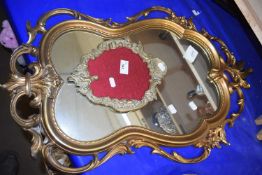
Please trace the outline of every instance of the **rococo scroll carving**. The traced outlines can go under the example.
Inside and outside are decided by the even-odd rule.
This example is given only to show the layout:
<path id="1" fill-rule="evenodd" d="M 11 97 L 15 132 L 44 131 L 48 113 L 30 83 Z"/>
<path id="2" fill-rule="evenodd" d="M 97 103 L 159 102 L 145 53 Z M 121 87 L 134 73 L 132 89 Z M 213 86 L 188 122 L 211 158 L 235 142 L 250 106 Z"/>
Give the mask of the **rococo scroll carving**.
<path id="1" fill-rule="evenodd" d="M 238 95 L 238 103 L 239 108 L 237 112 L 232 113 L 225 123 L 229 123 L 231 127 L 232 125 L 233 127 L 234 122 L 239 116 L 243 110 L 244 108 L 244 96 L 242 91 L 242 87 L 246 89 L 250 88 L 250 84 L 245 80 L 248 75 L 253 71 L 252 68 L 244 69 L 244 62 L 240 61 L 237 61 L 234 55 L 229 49 L 225 43 L 220 39 L 216 37 L 210 35 L 207 31 L 203 30 L 202 32 L 204 36 L 208 38 L 210 40 L 218 43 L 222 51 L 225 55 L 226 56 L 225 61 L 221 55 L 220 57 L 220 61 L 222 66 L 223 76 L 228 83 L 229 90 L 231 94 L 235 91 Z M 225 73 L 227 72 L 230 76 L 229 78 Z"/>
<path id="2" fill-rule="evenodd" d="M 164 62 L 157 58 L 154 58 L 143 51 L 143 47 L 141 43 L 132 43 L 127 39 L 113 39 L 115 40 L 110 40 L 100 43 L 97 49 L 86 55 L 82 59 L 81 63 L 79 64 L 68 78 L 68 82 L 74 82 L 79 92 L 93 102 L 93 103 L 100 104 L 111 107 L 114 110 L 121 112 L 126 112 L 131 111 L 142 108 L 144 106 L 149 102 L 157 98 L 156 86 L 160 84 L 163 78 L 167 71 L 167 67 Z M 113 49 L 118 48 L 123 47 L 131 49 L 133 53 L 138 54 L 142 58 L 144 63 L 146 63 L 148 70 L 149 68 L 149 73 L 151 77 L 149 81 L 150 83 L 149 88 L 144 92 L 144 96 L 141 100 L 127 99 L 121 99 L 105 97 L 96 97 L 92 92 L 90 88 L 90 84 L 96 80 L 100 78 L 96 76 L 91 76 L 88 70 L 87 62 L 91 59 L 93 60 L 104 52 Z M 159 68 L 159 65 L 161 65 L 162 69 Z"/>
<path id="3" fill-rule="evenodd" d="M 11 113 L 14 120 L 26 131 L 32 133 L 32 144 L 31 151 L 33 156 L 41 152 L 45 160 L 49 174 L 53 174 L 58 171 L 75 174 L 87 171 L 99 166 L 116 154 L 133 154 L 132 147 L 138 148 L 145 146 L 152 148 L 152 153 L 159 154 L 172 160 L 184 163 L 193 163 L 198 162 L 207 158 L 213 148 L 220 148 L 222 143 L 228 145 L 224 128 L 227 123 L 233 125 L 235 119 L 239 116 L 243 109 L 244 105 L 244 96 L 241 89 L 250 87 L 245 79 L 252 70 L 251 69 L 243 70 L 244 65 L 240 62 L 237 62 L 234 56 L 229 50 L 223 41 L 210 35 L 205 30 L 201 33 L 211 41 L 218 42 L 226 56 L 225 60 L 220 56 L 221 69 L 220 74 L 216 74 L 211 81 L 216 82 L 216 78 L 223 78 L 228 84 L 228 91 L 232 94 L 235 90 L 239 97 L 238 102 L 239 110 L 231 114 L 230 117 L 219 123 L 214 127 L 207 127 L 207 131 L 193 144 L 196 148 L 204 149 L 201 155 L 194 158 L 186 158 L 175 152 L 170 154 L 159 146 L 166 146 L 153 140 L 143 138 L 138 136 L 124 140 L 104 150 L 107 153 L 99 160 L 99 151 L 86 154 L 93 156 L 93 160 L 88 164 L 79 168 L 71 168 L 66 154 L 71 152 L 56 145 L 55 140 L 51 140 L 47 135 L 41 119 L 42 114 L 37 114 L 30 116 L 26 119 L 19 116 L 16 110 L 16 104 L 19 98 L 25 95 L 34 96 L 30 104 L 34 107 L 41 108 L 43 98 L 55 98 L 55 89 L 61 85 L 62 81 L 56 73 L 51 64 L 43 65 L 39 63 L 35 63 L 31 65 L 33 71 L 33 75 L 21 75 L 16 68 L 16 61 L 18 57 L 24 54 L 30 54 L 38 57 L 38 49 L 30 45 L 38 33 L 47 33 L 45 26 L 46 21 L 51 17 L 55 15 L 71 15 L 76 19 L 89 21 L 95 24 L 110 28 L 116 29 L 137 22 L 141 17 L 150 15 L 150 13 L 157 11 L 167 14 L 166 21 L 177 24 L 187 30 L 197 31 L 191 19 L 188 20 L 184 17 L 179 17 L 170 9 L 162 7 L 153 7 L 139 13 L 133 17 L 127 18 L 127 22 L 122 24 L 116 23 L 110 19 L 106 20 L 94 18 L 69 9 L 57 9 L 52 11 L 41 17 L 39 21 L 35 27 L 31 27 L 30 23 L 26 24 L 29 36 L 27 44 L 20 46 L 12 55 L 10 64 L 12 73 L 9 82 L 0 86 L 10 91 L 12 96 L 11 105 Z"/>

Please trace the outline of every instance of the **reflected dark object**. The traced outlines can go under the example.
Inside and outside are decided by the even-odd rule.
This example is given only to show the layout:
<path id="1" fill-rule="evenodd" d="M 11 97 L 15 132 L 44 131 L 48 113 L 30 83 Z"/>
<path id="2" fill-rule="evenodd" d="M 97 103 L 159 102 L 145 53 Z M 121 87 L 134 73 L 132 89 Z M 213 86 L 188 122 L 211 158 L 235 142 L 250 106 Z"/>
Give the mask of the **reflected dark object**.
<path id="1" fill-rule="evenodd" d="M 211 102 L 207 102 L 205 106 L 198 107 L 197 111 L 199 116 L 204 118 L 211 117 L 214 113 L 215 112 L 210 103 Z"/>
<path id="2" fill-rule="evenodd" d="M 153 114 L 152 119 L 152 123 L 157 127 L 159 127 L 159 124 L 157 119 L 157 115 L 158 113 L 157 112 Z"/>
<path id="3" fill-rule="evenodd" d="M 153 117 L 153 122 L 155 126 L 158 126 L 162 128 L 166 133 L 171 134 L 177 134 L 177 130 L 173 121 L 172 120 L 172 119 L 169 113 L 166 108 L 162 107 L 161 107 L 159 111 L 160 112 L 155 113 Z"/>
<path id="4" fill-rule="evenodd" d="M 170 34 L 169 32 L 165 31 L 163 33 L 162 31 L 159 35 L 159 38 L 162 40 L 166 40 Z"/>
<path id="5" fill-rule="evenodd" d="M 69 9 L 57 9 L 49 12 L 42 17 L 34 28 L 28 24 L 27 26 L 29 37 L 27 44 L 21 45 L 14 53 L 11 58 L 11 79 L 5 84 L 0 86 L 11 92 L 11 113 L 14 120 L 25 130 L 33 134 L 32 154 L 42 153 L 48 171 L 53 174 L 52 170 L 62 171 L 64 173 L 79 174 L 93 169 L 103 164 L 114 155 L 132 153 L 132 147 L 140 148 L 146 146 L 152 148 L 153 152 L 173 160 L 183 163 L 194 163 L 202 161 L 209 156 L 211 149 L 218 147 L 222 144 L 228 144 L 224 128 L 228 124 L 232 125 L 244 108 L 244 100 L 242 89 L 251 87 L 245 80 L 246 76 L 250 71 L 240 68 L 235 58 L 222 40 L 209 35 L 206 31 L 198 32 L 191 19 L 177 16 L 172 10 L 162 7 L 152 7 L 141 12 L 128 19 L 126 23 L 117 23 L 110 20 L 97 19 Z M 117 113 L 103 106 L 92 103 L 79 94 L 74 86 L 64 83 L 81 60 L 82 56 L 96 48 L 102 42 L 112 39 L 127 38 L 136 43 L 140 41 L 143 45 L 146 52 L 157 58 L 162 58 L 167 67 L 163 69 L 163 64 L 153 64 L 152 69 L 168 70 L 162 85 L 149 95 L 151 103 L 146 106 L 123 113 Z M 25 54 L 35 55 L 40 58 L 38 63 L 32 65 L 35 70 L 30 77 L 21 76 L 15 66 L 18 57 Z M 21 97 L 30 94 L 35 98 L 29 104 L 40 109 L 41 113 L 25 119 L 18 113 L 16 105 Z M 80 168 L 76 168 L 63 164 L 57 155 L 58 151 L 62 154 L 90 155 L 94 159 Z M 180 154 L 176 152 L 168 152 L 161 146 L 180 147 L 186 147 L 191 145 L 203 150 L 196 156 Z M 76 20 L 69 20 L 46 29 L 45 24 L 53 15 L 72 15 Z M 197 49 L 198 57 L 193 64 L 185 59 L 183 55 L 190 46 Z M 156 11 L 166 13 L 166 19 L 152 19 L 140 20 L 141 17 L 147 16 L 151 13 Z M 230 94 L 235 92 L 238 96 L 237 103 L 239 110 L 231 114 L 229 110 L 231 105 Z M 198 114 L 197 107 L 205 106 L 200 112 L 202 117 L 212 113 L 206 102 L 209 101 L 216 114 L 202 120 Z M 213 41 L 218 43 L 227 59 L 222 59 L 218 54 L 212 43 Z M 38 33 L 42 33 L 43 38 L 39 47 L 31 45 Z M 160 39 L 159 34 L 164 31 L 168 31 L 170 35 L 166 40 Z M 87 76 L 80 73 L 78 77 L 81 83 L 86 83 Z M 35 130 L 36 126 L 43 127 L 43 132 Z M 89 87 L 84 84 L 80 86 L 85 90 Z M 154 126 L 151 118 L 155 112 Z M 111 82 L 105 81 L 105 86 L 109 86 Z M 83 69 L 86 73 L 86 64 L 83 64 Z M 121 108 L 128 103 L 121 103 Z M 120 66 L 116 70 L 118 75 Z M 125 54 L 121 59 L 125 60 Z M 116 87 L 120 83 L 116 81 Z M 45 137 L 49 138 L 45 143 Z M 157 77 L 157 82 L 161 80 Z"/>
<path id="6" fill-rule="evenodd" d="M 196 89 L 188 92 L 187 95 L 188 99 L 191 99 L 197 95 L 199 96 L 204 95 L 205 95 L 204 92 L 203 87 L 202 89 L 201 85 L 197 85 Z"/>

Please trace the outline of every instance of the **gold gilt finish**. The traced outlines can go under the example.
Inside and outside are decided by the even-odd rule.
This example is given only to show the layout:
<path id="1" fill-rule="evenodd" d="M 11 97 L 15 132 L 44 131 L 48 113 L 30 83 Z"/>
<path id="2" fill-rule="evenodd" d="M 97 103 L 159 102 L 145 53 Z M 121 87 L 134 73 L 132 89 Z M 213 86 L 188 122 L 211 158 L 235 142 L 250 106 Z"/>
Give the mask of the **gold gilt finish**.
<path id="1" fill-rule="evenodd" d="M 126 112 L 133 111 L 139 109 L 143 107 L 149 102 L 157 99 L 157 92 L 156 88 L 160 83 L 167 71 L 167 67 L 163 61 L 158 58 L 154 58 L 143 51 L 143 47 L 141 43 L 131 43 L 128 38 L 123 39 L 116 39 L 105 41 L 99 44 L 96 50 L 92 50 L 91 52 L 86 55 L 82 57 L 81 63 L 76 67 L 71 75 L 68 79 L 69 82 L 74 82 L 77 88 L 78 92 L 87 97 L 91 101 L 96 104 L 99 104 L 110 107 L 114 110 L 118 112 Z M 90 59 L 95 59 L 105 51 L 111 49 L 117 48 L 118 47 L 125 47 L 131 49 L 133 53 L 139 54 L 139 55 L 147 65 L 151 77 L 150 81 L 150 85 L 149 89 L 145 91 L 144 97 L 140 100 L 126 100 L 114 99 L 107 97 L 102 97 L 104 98 L 94 96 L 91 89 L 89 87 L 92 82 L 99 78 L 96 76 L 90 76 L 87 66 L 87 61 Z M 157 65 L 161 63 L 165 69 L 161 70 Z"/>
<path id="2" fill-rule="evenodd" d="M 41 151 L 50 175 L 57 171 L 75 174 L 90 170 L 99 166 L 116 154 L 132 154 L 131 146 L 139 148 L 145 146 L 152 148 L 152 153 L 158 154 L 173 160 L 184 163 L 193 163 L 201 161 L 208 157 L 213 147 L 220 147 L 221 143 L 228 144 L 224 128 L 226 124 L 232 125 L 243 109 L 244 105 L 244 97 L 241 89 L 251 87 L 245 80 L 246 76 L 251 72 L 251 69 L 243 70 L 243 63 L 239 63 L 228 49 L 224 42 L 217 38 L 209 35 L 206 31 L 198 32 L 191 20 L 188 20 L 183 17 L 178 17 L 169 9 L 161 7 L 152 7 L 129 18 L 127 22 L 122 24 L 116 23 L 111 20 L 105 20 L 93 18 L 68 9 L 58 9 L 51 11 L 43 16 L 35 27 L 31 27 L 28 22 L 27 27 L 29 37 L 28 42 L 17 49 L 12 55 L 10 64 L 11 68 L 11 78 L 9 82 L 1 86 L 10 91 L 12 96 L 11 105 L 11 113 L 15 121 L 25 130 L 31 133 L 33 137 L 31 151 L 33 156 Z M 166 30 L 175 34 L 178 38 L 190 41 L 199 46 L 207 56 L 211 65 L 208 75 L 209 81 L 216 86 L 219 96 L 219 107 L 213 117 L 204 120 L 195 131 L 189 134 L 173 136 L 160 134 L 141 127 L 130 126 L 121 129 L 107 137 L 94 141 L 81 141 L 75 140 L 65 135 L 56 122 L 54 114 L 54 107 L 56 96 L 62 81 L 53 67 L 51 62 L 50 53 L 55 40 L 66 32 L 79 30 L 91 32 L 106 38 L 115 38 L 124 37 L 132 33 L 143 31 L 150 29 L 159 29 Z M 35 107 L 40 108 L 41 113 L 30 116 L 26 120 L 19 116 L 16 111 L 16 104 L 19 98 L 24 95 L 34 96 L 30 104 Z M 16 69 L 15 65 L 17 58 L 24 54 L 32 54 L 39 57 L 39 62 L 31 65 L 34 70 L 34 74 L 25 76 L 20 74 Z M 92 156 L 93 160 L 88 164 L 80 168 L 73 168 L 67 163 L 61 163 L 58 158 L 67 153 Z M 163 150 L 160 146 L 167 146 L 178 147 L 192 145 L 203 150 L 202 155 L 192 158 L 186 158 L 175 152 L 169 153 Z M 48 19 L 55 15 L 69 15 L 75 17 L 75 20 L 65 21 L 58 24 L 49 30 L 45 29 L 45 24 Z M 238 101 L 239 109 L 227 117 L 230 105 L 230 94 L 236 91 L 239 97 Z M 160 11 L 166 14 L 166 19 L 155 19 L 139 20 L 141 16 L 146 16 L 155 11 Z M 44 34 L 40 47 L 38 49 L 30 45 L 38 33 Z M 211 41 L 220 44 L 221 50 L 225 53 L 226 59 L 219 56 Z M 107 152 L 101 159 L 97 156 L 102 152 Z"/>

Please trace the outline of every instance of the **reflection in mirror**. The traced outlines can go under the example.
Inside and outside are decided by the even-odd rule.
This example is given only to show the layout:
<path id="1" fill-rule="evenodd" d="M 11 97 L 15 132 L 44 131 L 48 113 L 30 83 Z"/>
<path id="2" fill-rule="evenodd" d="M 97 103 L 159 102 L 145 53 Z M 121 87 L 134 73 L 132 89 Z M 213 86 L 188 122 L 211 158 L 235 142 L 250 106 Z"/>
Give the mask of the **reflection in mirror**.
<path id="1" fill-rule="evenodd" d="M 57 72 L 64 82 L 58 94 L 55 105 L 55 114 L 57 122 L 62 131 L 70 137 L 77 140 L 84 141 L 88 141 L 100 139 L 108 135 L 121 128 L 132 125 L 143 127 L 162 134 L 180 135 L 190 133 L 196 129 L 204 118 L 211 117 L 218 107 L 218 96 L 215 86 L 209 83 L 207 76 L 209 64 L 205 54 L 194 44 L 184 40 L 179 39 L 173 34 L 162 30 L 149 30 L 139 33 L 134 33 L 128 37 L 131 41 L 136 43 L 141 42 L 145 52 L 164 61 L 167 66 L 167 73 L 157 91 L 158 98 L 139 110 L 126 113 L 118 113 L 111 110 L 110 108 L 99 105 L 95 105 L 77 91 L 74 85 L 66 80 L 71 74 L 74 69 L 81 61 L 82 56 L 88 54 L 92 49 L 96 49 L 99 44 L 105 40 L 101 37 L 91 33 L 80 31 L 75 31 L 67 33 L 58 38 L 53 47 L 51 55 L 52 62 Z"/>

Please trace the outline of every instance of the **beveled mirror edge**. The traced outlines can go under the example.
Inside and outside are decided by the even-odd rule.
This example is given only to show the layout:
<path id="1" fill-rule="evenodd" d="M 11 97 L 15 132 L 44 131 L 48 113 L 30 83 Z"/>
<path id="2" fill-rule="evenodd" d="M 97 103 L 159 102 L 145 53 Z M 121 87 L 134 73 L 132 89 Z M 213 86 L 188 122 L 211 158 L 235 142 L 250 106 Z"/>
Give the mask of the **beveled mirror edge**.
<path id="1" fill-rule="evenodd" d="M 251 71 L 251 69 L 243 70 L 243 64 L 237 63 L 235 57 L 229 50 L 224 42 L 215 37 L 211 36 L 204 30 L 199 34 L 191 20 L 187 20 L 183 17 L 177 17 L 172 10 L 162 7 L 152 7 L 130 18 L 127 23 L 121 24 L 115 23 L 110 20 L 106 20 L 96 19 L 79 13 L 73 10 L 65 9 L 57 9 L 49 12 L 40 19 L 36 27 L 27 26 L 29 37 L 27 44 L 22 45 L 12 54 L 10 64 L 12 73 L 10 81 L 1 86 L 10 91 L 12 96 L 11 103 L 11 113 L 15 121 L 25 130 L 29 132 L 33 135 L 31 151 L 33 156 L 41 151 L 48 166 L 60 171 L 74 174 L 90 170 L 100 165 L 116 154 L 120 154 L 132 153 L 130 147 L 134 146 L 137 147 L 147 146 L 152 148 L 153 152 L 164 156 L 172 160 L 187 163 L 198 162 L 207 158 L 213 147 L 220 147 L 220 143 L 227 143 L 224 128 L 226 124 L 233 125 L 235 119 L 239 116 L 243 109 L 244 105 L 244 97 L 241 89 L 251 87 L 244 79 Z M 134 127 L 120 134 L 118 138 L 112 135 L 106 138 L 107 142 L 99 142 L 94 144 L 90 142 L 83 143 L 70 140 L 56 127 L 54 118 L 50 117 L 48 109 L 51 99 L 46 97 L 54 95 L 53 88 L 59 86 L 59 78 L 53 70 L 52 66 L 45 66 L 43 59 L 47 56 L 42 52 L 50 40 L 45 40 L 54 28 L 49 31 L 45 30 L 45 22 L 54 15 L 65 15 L 65 14 L 73 16 L 78 20 L 83 19 L 90 22 L 78 21 L 78 23 L 87 23 L 97 30 L 103 31 L 108 30 L 109 37 L 112 37 L 127 34 L 125 31 L 140 30 L 143 23 L 150 28 L 159 28 L 173 31 L 178 37 L 182 37 L 188 39 L 204 48 L 212 63 L 212 67 L 209 76 L 217 88 L 221 97 L 219 115 L 203 122 L 201 126 L 194 132 L 190 134 L 182 136 L 165 136 L 148 131 L 138 127 Z M 58 163 L 57 156 L 58 153 L 63 154 L 63 150 L 67 152 L 81 155 L 88 154 L 93 156 L 93 161 L 89 164 L 80 168 L 72 168 L 65 164 Z M 16 111 L 16 102 L 23 95 L 32 95 L 35 97 L 31 104 L 32 106 L 41 108 L 44 115 L 38 114 L 31 116 L 27 119 L 21 118 Z M 29 76 L 24 76 L 18 73 L 15 67 L 16 60 L 19 56 L 27 53 L 39 56 L 41 63 L 32 64 L 34 71 L 33 75 Z M 176 153 L 170 154 L 161 149 L 160 145 L 177 147 L 178 146 L 195 145 L 196 147 L 204 149 L 203 154 L 198 157 L 188 159 L 183 157 Z M 238 95 L 238 101 L 239 109 L 227 118 L 226 117 L 230 104 L 230 94 L 235 91 Z M 155 19 L 138 21 L 141 16 L 145 16 L 154 11 L 160 11 L 167 14 L 167 19 Z M 40 50 L 31 45 L 37 33 L 44 33 L 45 35 L 41 45 Z M 218 42 L 226 56 L 226 62 L 217 54 L 216 50 L 208 40 Z M 108 152 L 103 158 L 99 159 L 98 154 L 102 151 Z M 64 25 L 70 26 L 67 21 L 59 25 L 62 31 Z M 232 78 L 228 78 L 224 72 L 227 72 Z M 156 21 L 163 25 L 159 25 L 151 21 Z M 43 128 L 40 133 L 36 128 Z M 133 130 L 133 134 L 129 133 Z M 75 27 L 78 25 L 74 23 Z M 46 142 L 43 141 L 47 138 Z"/>

